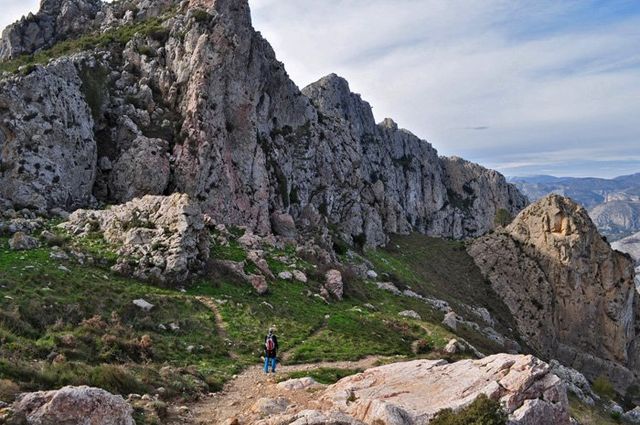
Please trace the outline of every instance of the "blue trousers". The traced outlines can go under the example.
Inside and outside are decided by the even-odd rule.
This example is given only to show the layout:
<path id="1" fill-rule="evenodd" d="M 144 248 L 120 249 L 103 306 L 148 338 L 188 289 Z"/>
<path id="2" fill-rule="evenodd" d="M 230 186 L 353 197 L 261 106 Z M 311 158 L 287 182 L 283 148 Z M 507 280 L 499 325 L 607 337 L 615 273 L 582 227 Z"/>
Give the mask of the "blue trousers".
<path id="1" fill-rule="evenodd" d="M 276 372 L 276 368 L 277 360 L 275 357 L 265 357 L 264 370 L 265 374 L 269 372 L 269 367 L 271 367 L 271 371 L 274 373 Z"/>

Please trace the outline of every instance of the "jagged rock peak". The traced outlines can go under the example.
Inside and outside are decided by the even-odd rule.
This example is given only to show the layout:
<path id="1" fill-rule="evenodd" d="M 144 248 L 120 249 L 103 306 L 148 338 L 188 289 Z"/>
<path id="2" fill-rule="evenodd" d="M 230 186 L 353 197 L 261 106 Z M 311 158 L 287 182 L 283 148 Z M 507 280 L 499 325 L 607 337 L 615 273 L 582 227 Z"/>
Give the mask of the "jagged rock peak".
<path id="1" fill-rule="evenodd" d="M 345 79 L 333 73 L 302 89 L 302 93 L 310 98 L 315 107 L 323 114 L 342 119 L 353 124 L 358 123 L 358 128 L 362 131 L 372 128 L 375 122 L 370 104 L 362 99 L 360 95 L 352 92 L 346 79 Z"/>
<path id="2" fill-rule="evenodd" d="M 22 206 L 42 210 L 95 205 L 95 201 L 118 204 L 146 194 L 187 193 L 217 222 L 245 226 L 261 236 L 274 231 L 271 218 L 274 213 L 290 215 L 300 235 L 322 238 L 330 245 L 329 228 L 346 242 L 375 246 L 386 244 L 388 233 L 420 232 L 435 236 L 459 238 L 478 236 L 491 229 L 496 211 L 503 208 L 515 215 L 527 202 L 500 174 L 469 163 L 441 159 L 431 145 L 390 122 L 376 125 L 370 105 L 351 90 L 346 80 L 332 74 L 300 91 L 288 76 L 269 44 L 251 26 L 248 3 L 228 0 L 185 0 L 177 8 L 177 0 L 127 0 L 103 5 L 90 29 L 109 30 L 155 16 L 165 16 L 165 22 L 113 46 L 106 46 L 38 67 L 33 76 L 52 74 L 56 63 L 67 60 L 69 80 L 78 83 L 60 91 L 58 104 L 46 96 L 33 96 L 32 75 L 8 78 L 0 88 L 0 99 L 10 103 L 22 98 L 21 108 L 0 108 L 0 145 L 8 154 L 0 159 L 2 168 L 10 171 L 0 175 L 1 187 L 26 187 L 21 193 L 12 191 L 4 197 Z M 76 135 L 87 154 L 80 161 L 74 154 L 75 146 L 56 134 L 66 126 L 84 130 Z M 48 149 L 75 161 L 62 167 L 53 161 Z M 71 102 L 84 116 L 73 120 L 63 102 Z M 46 77 L 36 87 L 46 92 L 50 77 Z M 51 166 L 44 172 L 39 168 L 52 162 Z M 39 139 L 49 149 L 32 142 Z M 148 157 L 145 166 L 136 165 Z M 78 178 L 83 171 L 89 179 Z"/>
<path id="3" fill-rule="evenodd" d="M 556 195 L 549 195 L 523 210 L 508 227 L 475 240 L 469 247 L 469 252 L 516 319 L 521 334 L 529 345 L 540 352 L 543 357 L 558 359 L 564 364 L 579 370 L 592 380 L 604 373 L 621 392 L 637 380 L 638 366 L 636 323 L 638 315 L 637 294 L 635 290 L 633 264 L 629 257 L 613 250 L 607 242 L 598 232 L 584 208 L 568 198 Z"/>
<path id="4" fill-rule="evenodd" d="M 3 30 L 0 42 L 0 60 L 14 58 L 23 54 L 30 54 L 40 49 L 49 47 L 59 41 L 72 36 L 77 36 L 89 30 L 102 6 L 102 2 L 98 0 L 42 0 L 39 11 L 35 14 L 30 14 Z"/>
<path id="5" fill-rule="evenodd" d="M 546 242 L 551 242 L 549 235 L 553 235 L 557 238 L 576 236 L 581 237 L 587 236 L 592 237 L 597 235 L 596 239 L 602 239 L 599 235 L 597 229 L 584 208 L 569 198 L 555 194 L 551 194 L 526 208 L 509 227 L 509 231 L 513 234 L 522 237 L 544 236 Z"/>
<path id="6" fill-rule="evenodd" d="M 380 127 L 388 129 L 394 131 L 398 130 L 398 126 L 396 122 L 393 119 L 389 118 L 385 118 L 382 122 L 378 124 Z"/>

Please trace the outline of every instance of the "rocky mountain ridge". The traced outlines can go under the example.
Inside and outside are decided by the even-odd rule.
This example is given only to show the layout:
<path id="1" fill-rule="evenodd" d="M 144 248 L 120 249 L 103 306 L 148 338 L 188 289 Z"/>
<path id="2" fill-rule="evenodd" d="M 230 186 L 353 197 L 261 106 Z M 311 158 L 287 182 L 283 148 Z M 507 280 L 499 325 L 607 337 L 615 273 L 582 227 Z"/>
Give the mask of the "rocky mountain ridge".
<path id="1" fill-rule="evenodd" d="M 0 83 L 1 196 L 20 208 L 31 208 L 42 212 L 58 207 L 70 209 L 102 203 L 121 203 L 146 194 L 157 195 L 177 192 L 190 194 L 216 222 L 246 226 L 262 235 L 274 231 L 273 214 L 291 216 L 298 232 L 327 240 L 328 229 L 348 243 L 370 246 L 384 245 L 389 233 L 417 232 L 455 238 L 479 236 L 492 228 L 496 212 L 503 208 L 513 216 L 526 205 L 526 199 L 498 173 L 457 158 L 440 158 L 432 146 L 387 120 L 376 125 L 370 106 L 350 90 L 346 81 L 333 74 L 300 91 L 290 79 L 268 43 L 252 27 L 247 1 L 209 0 L 101 3 L 88 0 L 50 0 L 43 2 L 41 11 L 7 28 L 3 34 L 0 55 L 10 61 L 68 38 L 81 29 L 114 36 L 113 31 L 142 27 L 119 49 L 102 46 L 22 71 L 29 75 L 5 76 Z M 74 22 L 75 28 L 65 28 L 64 22 Z"/>
<path id="2" fill-rule="evenodd" d="M 475 240 L 469 245 L 469 253 L 508 306 L 515 318 L 524 340 L 544 358 L 553 358 L 584 373 L 589 379 L 595 379 L 604 373 L 622 393 L 638 380 L 638 321 L 640 311 L 634 281 L 634 267 L 630 257 L 614 250 L 599 233 L 584 208 L 569 199 L 556 195 L 549 195 L 523 210 L 509 226 Z"/>

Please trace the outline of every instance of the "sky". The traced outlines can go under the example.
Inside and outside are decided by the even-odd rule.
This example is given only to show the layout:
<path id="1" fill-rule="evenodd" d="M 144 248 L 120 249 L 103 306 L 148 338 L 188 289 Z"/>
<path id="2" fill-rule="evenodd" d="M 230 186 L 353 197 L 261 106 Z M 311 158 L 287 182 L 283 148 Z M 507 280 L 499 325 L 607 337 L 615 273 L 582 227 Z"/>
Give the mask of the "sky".
<path id="1" fill-rule="evenodd" d="M 456 155 L 496 169 L 509 176 L 543 175 L 611 177 L 640 171 L 640 0 L 321 0 L 250 0 L 254 25 L 271 43 L 293 80 L 302 87 L 332 72 L 345 77 L 353 90 L 370 102 L 377 120 L 392 117 L 400 126 L 431 142 L 442 155 Z M 37 0 L 0 0 L 3 7 L 0 26 L 4 26 L 30 10 L 37 10 Z"/>

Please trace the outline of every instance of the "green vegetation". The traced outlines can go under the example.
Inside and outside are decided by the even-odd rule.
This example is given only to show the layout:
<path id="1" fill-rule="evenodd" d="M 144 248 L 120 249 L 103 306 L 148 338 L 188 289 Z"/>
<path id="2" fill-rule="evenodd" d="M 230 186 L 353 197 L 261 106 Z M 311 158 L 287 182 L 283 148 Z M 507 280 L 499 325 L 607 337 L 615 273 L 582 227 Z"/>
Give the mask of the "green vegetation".
<path id="1" fill-rule="evenodd" d="M 507 418 L 498 401 L 492 400 L 482 393 L 472 404 L 457 412 L 447 409 L 440 411 L 430 423 L 432 425 L 507 425 Z"/>
<path id="2" fill-rule="evenodd" d="M 189 396 L 205 391 L 218 389 L 223 381 L 245 365 L 232 360 L 227 349 L 216 333 L 213 313 L 199 302 L 176 291 L 164 290 L 112 274 L 105 268 L 67 263 L 63 267 L 49 258 L 50 247 L 24 252 L 9 251 L 6 237 L 0 239 L 0 397 L 9 398 L 12 391 L 8 380 L 24 391 L 53 388 L 69 384 L 97 385 L 119 394 L 150 391 L 161 386 L 165 389 L 164 397 Z M 156 306 L 146 313 L 131 303 L 137 298 L 143 298 Z"/>
<path id="3" fill-rule="evenodd" d="M 603 405 L 599 404 L 592 406 L 583 403 L 570 393 L 569 394 L 569 404 L 571 416 L 577 420 L 581 425 L 613 425 L 621 423 L 621 418 L 613 418 L 610 413 L 608 413 Z"/>
<path id="4" fill-rule="evenodd" d="M 512 217 L 510 213 L 505 209 L 502 208 L 497 210 L 494 218 L 494 222 L 496 226 L 504 227 L 510 224 L 512 220 Z"/>
<path id="5" fill-rule="evenodd" d="M 150 37 L 155 40 L 164 41 L 168 36 L 168 30 L 161 25 L 176 12 L 169 12 L 162 17 L 153 18 L 136 23 L 117 27 L 103 33 L 98 32 L 84 35 L 77 38 L 59 42 L 49 49 L 39 51 L 33 54 L 20 56 L 11 60 L 0 62 L 0 72 L 16 73 L 20 67 L 26 67 L 23 73 L 28 74 L 39 64 L 46 64 L 49 60 L 91 49 L 115 46 L 123 46 L 137 34 Z"/>
<path id="6" fill-rule="evenodd" d="M 345 377 L 364 372 L 360 369 L 350 369 L 328 368 L 320 368 L 307 371 L 293 372 L 279 379 L 280 382 L 290 379 L 294 379 L 306 377 L 310 377 L 319 383 L 327 385 L 333 384 Z"/>
<path id="7" fill-rule="evenodd" d="M 605 399 L 609 400 L 613 399 L 616 395 L 615 389 L 610 381 L 607 377 L 603 376 L 599 376 L 593 381 L 592 388 L 593 392 Z"/>
<path id="8" fill-rule="evenodd" d="M 447 301 L 456 312 L 471 314 L 465 306 L 485 305 L 496 322 L 495 328 L 499 332 L 518 341 L 518 336 L 509 330 L 517 328 L 508 308 L 491 287 L 466 251 L 464 242 L 429 237 L 418 234 L 410 235 L 394 235 L 386 248 L 366 252 L 365 256 L 374 264 L 379 274 L 387 273 L 384 278 L 390 280 L 401 290 L 409 289 L 421 295 Z M 487 354 L 502 351 L 501 347 L 479 335 L 477 331 L 461 327 L 456 333 Z M 443 317 L 443 313 L 433 311 L 427 316 L 421 315 L 426 321 L 439 323 Z"/>

